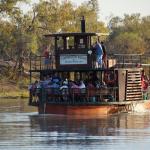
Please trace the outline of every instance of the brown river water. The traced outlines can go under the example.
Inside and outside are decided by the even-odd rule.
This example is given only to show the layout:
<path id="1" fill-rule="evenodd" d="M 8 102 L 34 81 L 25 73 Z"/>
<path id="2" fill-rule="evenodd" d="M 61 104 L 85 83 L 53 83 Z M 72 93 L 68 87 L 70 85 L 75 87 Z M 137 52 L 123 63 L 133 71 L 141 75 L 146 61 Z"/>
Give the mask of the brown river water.
<path id="1" fill-rule="evenodd" d="M 85 150 L 146 150 L 150 150 L 150 112 L 132 113 L 124 113 L 107 116 L 101 116 L 93 118 L 86 116 L 78 116 L 52 115 L 39 115 L 36 110 L 36 109 L 27 105 L 27 100 L 14 100 L 12 99 L 8 100 L 4 99 L 0 99 L 0 149 L 5 150 Z"/>

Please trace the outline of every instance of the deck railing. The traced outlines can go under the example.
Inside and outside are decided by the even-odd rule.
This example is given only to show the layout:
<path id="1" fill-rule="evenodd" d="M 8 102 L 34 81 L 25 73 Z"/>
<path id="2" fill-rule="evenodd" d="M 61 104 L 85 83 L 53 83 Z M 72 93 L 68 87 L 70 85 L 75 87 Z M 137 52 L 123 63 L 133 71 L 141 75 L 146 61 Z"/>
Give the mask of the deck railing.
<path id="1" fill-rule="evenodd" d="M 93 88 L 95 89 L 87 88 L 83 89 L 73 88 L 69 88 L 60 90 L 60 88 L 46 88 L 36 89 L 33 94 L 33 91 L 30 91 L 30 99 L 29 104 L 40 103 L 48 103 L 63 104 L 61 103 L 70 104 L 78 104 L 78 103 L 82 104 L 86 104 L 90 103 L 94 104 L 104 102 L 116 102 L 117 100 L 117 93 L 118 87 L 104 87 L 100 88 Z"/>
<path id="2" fill-rule="evenodd" d="M 107 66 L 110 67 L 116 67 L 120 68 L 121 66 L 121 68 L 128 67 L 136 67 L 140 66 L 144 63 L 145 65 L 149 60 L 148 61 L 149 57 L 149 56 L 138 54 L 108 54 L 107 59 Z M 56 59 L 60 59 L 58 58 L 54 55 L 49 55 L 49 63 L 47 64 L 45 64 L 45 57 L 43 56 L 30 56 L 30 68 L 31 72 L 33 70 L 43 70 L 52 69 L 56 69 Z M 94 64 L 95 64 L 96 61 L 97 60 L 91 59 L 92 60 L 92 64 Z M 94 69 L 96 65 L 92 65 L 92 67 L 91 69 Z M 94 58 L 96 57 L 94 56 L 93 56 Z"/>
<path id="3" fill-rule="evenodd" d="M 56 65 L 55 64 L 55 59 L 56 59 L 54 55 L 49 55 L 49 60 L 47 61 L 49 61 L 46 65 L 45 62 L 45 57 L 43 56 L 30 56 L 30 70 L 40 70 L 51 69 L 55 69 Z"/>

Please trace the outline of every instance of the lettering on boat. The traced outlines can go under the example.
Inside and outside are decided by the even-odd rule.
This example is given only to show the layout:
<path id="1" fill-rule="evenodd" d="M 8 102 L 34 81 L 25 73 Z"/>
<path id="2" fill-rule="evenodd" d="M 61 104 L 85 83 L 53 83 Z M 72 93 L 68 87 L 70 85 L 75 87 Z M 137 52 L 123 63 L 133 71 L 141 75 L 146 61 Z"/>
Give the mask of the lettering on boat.
<path id="1" fill-rule="evenodd" d="M 62 54 L 64 55 L 60 55 L 60 64 L 63 65 L 67 65 L 70 64 L 68 65 L 73 64 L 87 64 L 87 55 L 83 54 Z"/>

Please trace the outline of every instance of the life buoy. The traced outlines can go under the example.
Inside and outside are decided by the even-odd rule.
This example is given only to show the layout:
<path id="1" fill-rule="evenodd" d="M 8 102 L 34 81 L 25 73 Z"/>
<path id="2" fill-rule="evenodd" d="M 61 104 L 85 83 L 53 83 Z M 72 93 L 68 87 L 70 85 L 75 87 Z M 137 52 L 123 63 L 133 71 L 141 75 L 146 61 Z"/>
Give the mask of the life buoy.
<path id="1" fill-rule="evenodd" d="M 116 77 L 115 73 L 111 74 L 113 73 L 107 72 L 105 73 L 104 74 L 104 82 L 108 85 L 114 85 L 116 82 Z M 113 75 L 113 78 L 110 76 Z"/>

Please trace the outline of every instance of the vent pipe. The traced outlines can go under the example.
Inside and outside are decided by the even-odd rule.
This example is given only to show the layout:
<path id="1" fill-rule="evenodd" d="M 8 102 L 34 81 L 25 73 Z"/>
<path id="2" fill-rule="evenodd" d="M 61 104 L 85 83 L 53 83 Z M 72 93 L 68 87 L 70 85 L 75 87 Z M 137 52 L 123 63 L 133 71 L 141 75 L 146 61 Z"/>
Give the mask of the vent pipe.
<path id="1" fill-rule="evenodd" d="M 85 33 L 85 21 L 84 16 L 82 16 L 81 21 L 81 32 L 84 33 Z"/>

